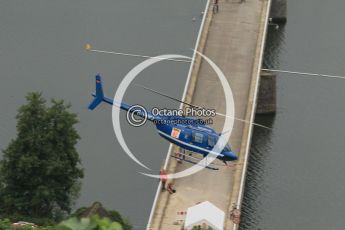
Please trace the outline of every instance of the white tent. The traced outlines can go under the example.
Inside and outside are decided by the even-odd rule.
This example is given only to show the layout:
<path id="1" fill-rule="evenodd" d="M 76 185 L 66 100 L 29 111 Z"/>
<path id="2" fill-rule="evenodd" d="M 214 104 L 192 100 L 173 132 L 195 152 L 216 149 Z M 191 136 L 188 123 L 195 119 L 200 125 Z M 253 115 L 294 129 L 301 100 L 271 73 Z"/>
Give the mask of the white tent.
<path id="1" fill-rule="evenodd" d="M 214 230 L 223 230 L 224 228 L 224 223 L 225 213 L 221 210 L 208 201 L 206 201 L 201 203 L 187 209 L 187 213 L 185 221 L 184 228 L 185 230 L 189 230 L 193 229 L 193 227 L 206 225 L 210 227 Z"/>

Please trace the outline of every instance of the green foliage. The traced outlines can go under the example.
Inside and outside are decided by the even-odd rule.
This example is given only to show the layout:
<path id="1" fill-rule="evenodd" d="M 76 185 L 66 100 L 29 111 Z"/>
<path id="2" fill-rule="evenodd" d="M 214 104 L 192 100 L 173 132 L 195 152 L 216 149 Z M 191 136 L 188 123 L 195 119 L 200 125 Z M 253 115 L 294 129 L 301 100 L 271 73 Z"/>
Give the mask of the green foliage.
<path id="1" fill-rule="evenodd" d="M 9 219 L 1 219 L 0 222 L 0 230 L 7 230 L 11 229 L 11 223 Z"/>
<path id="2" fill-rule="evenodd" d="M 56 230 L 123 230 L 123 229 L 119 223 L 110 221 L 110 219 L 106 218 L 100 218 L 97 216 L 93 216 L 90 218 L 83 218 L 79 220 L 79 219 L 75 218 L 71 218 L 67 220 L 62 222 L 58 225 L 57 224 Z"/>
<path id="3" fill-rule="evenodd" d="M 0 219 L 0 230 L 12 230 L 14 229 L 12 225 L 12 222 L 8 219 Z M 19 228 L 16 229 L 25 230 L 29 230 L 36 229 L 34 228 L 30 225 L 25 225 L 27 226 L 22 226 Z M 52 226 L 49 226 L 45 227 L 39 227 L 40 230 L 54 230 L 54 227 Z"/>
<path id="4" fill-rule="evenodd" d="M 55 226 L 42 226 L 44 227 L 39 227 L 39 230 L 55 230 Z M 32 227 L 31 230 L 33 230 Z"/>
<path id="5" fill-rule="evenodd" d="M 120 223 L 109 220 L 111 219 L 105 218 L 100 218 L 96 215 L 89 218 L 85 218 L 79 219 L 75 217 L 71 218 L 67 220 L 63 221 L 57 225 L 53 226 L 40 226 L 37 228 L 33 228 L 29 225 L 25 226 L 22 226 L 17 229 L 24 230 L 30 230 L 34 229 L 45 230 L 124 230 Z M 12 223 L 9 219 L 0 219 L 0 230 L 13 230 Z"/>
<path id="6" fill-rule="evenodd" d="M 7 215 L 7 216 L 12 223 L 20 221 L 24 221 L 26 222 L 33 223 L 39 226 L 52 226 L 58 223 L 54 220 L 50 218 L 48 218 L 32 217 L 21 215 L 17 215 L 13 214 L 11 215 Z"/>
<path id="7" fill-rule="evenodd" d="M 132 230 L 132 226 L 128 220 L 122 217 L 120 213 L 116 211 L 112 210 L 106 210 L 104 207 L 104 209 L 107 213 L 107 215 L 111 221 L 117 222 L 122 226 L 123 230 Z M 82 207 L 78 209 L 70 216 L 72 217 L 76 217 L 80 218 L 88 208 L 86 207 Z M 98 203 L 102 208 L 103 210 L 103 207 L 101 203 L 99 202 L 95 202 L 92 206 L 92 207 L 96 204 Z"/>
<path id="8" fill-rule="evenodd" d="M 26 98 L 28 103 L 20 107 L 17 117 L 17 138 L 11 141 L 7 148 L 3 151 L 4 155 L 0 163 L 0 216 L 22 217 L 58 219 L 71 211 L 71 206 L 78 195 L 80 188 L 80 180 L 83 176 L 83 170 L 81 169 L 79 156 L 75 147 L 79 138 L 78 133 L 73 126 L 78 122 L 76 114 L 69 112 L 70 105 L 65 105 L 62 100 L 52 100 L 52 105 L 48 108 L 45 101 L 40 93 L 30 93 Z"/>
<path id="9" fill-rule="evenodd" d="M 108 212 L 110 216 L 110 219 L 113 221 L 119 222 L 122 226 L 124 230 L 131 230 L 132 228 L 132 226 L 127 219 L 124 218 L 116 211 L 111 210 L 109 211 Z"/>

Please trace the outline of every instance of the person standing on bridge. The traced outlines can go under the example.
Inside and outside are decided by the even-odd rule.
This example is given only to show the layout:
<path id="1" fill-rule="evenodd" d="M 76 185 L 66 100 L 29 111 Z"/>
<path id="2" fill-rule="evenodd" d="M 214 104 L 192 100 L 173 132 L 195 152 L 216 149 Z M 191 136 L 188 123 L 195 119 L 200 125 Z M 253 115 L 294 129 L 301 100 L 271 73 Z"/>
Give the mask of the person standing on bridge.
<path id="1" fill-rule="evenodd" d="M 166 184 L 167 180 L 167 173 L 165 169 L 164 171 L 163 167 L 160 171 L 160 179 L 162 183 L 162 191 L 166 190 L 165 189 Z"/>
<path id="2" fill-rule="evenodd" d="M 213 5 L 213 13 L 218 13 L 219 11 L 219 0 L 214 0 Z"/>

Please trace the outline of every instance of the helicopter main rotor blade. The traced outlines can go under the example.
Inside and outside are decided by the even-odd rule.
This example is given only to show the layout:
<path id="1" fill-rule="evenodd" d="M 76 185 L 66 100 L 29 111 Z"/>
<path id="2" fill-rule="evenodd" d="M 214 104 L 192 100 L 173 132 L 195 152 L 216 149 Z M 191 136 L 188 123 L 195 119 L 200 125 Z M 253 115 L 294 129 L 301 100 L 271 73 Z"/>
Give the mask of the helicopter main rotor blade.
<path id="1" fill-rule="evenodd" d="M 203 107 L 199 106 L 188 103 L 173 97 L 166 94 L 162 93 L 158 91 L 147 87 L 139 84 L 134 84 L 137 86 L 145 89 L 156 94 L 160 95 L 175 101 L 182 103 L 191 107 L 197 108 L 200 109 L 206 109 Z M 220 116 L 227 117 L 231 118 L 235 120 L 250 124 L 252 124 L 259 127 L 264 128 L 271 130 L 273 129 L 264 125 L 252 122 L 242 119 L 216 112 L 216 114 Z"/>
<path id="2" fill-rule="evenodd" d="M 178 102 L 188 105 L 188 106 L 202 109 L 202 107 L 196 106 L 192 104 L 190 104 L 181 100 L 175 98 L 166 94 L 160 92 L 149 88 L 145 86 L 138 84 L 133 84 L 137 86 L 145 89 L 152 92 L 165 97 Z"/>
<path id="3" fill-rule="evenodd" d="M 272 128 L 265 126 L 261 124 L 248 121 L 243 119 L 237 118 L 230 116 L 220 113 L 216 112 L 216 114 L 220 116 L 232 118 L 238 121 L 244 122 L 245 123 L 252 124 L 259 127 L 265 128 L 271 130 L 272 130 Z"/>

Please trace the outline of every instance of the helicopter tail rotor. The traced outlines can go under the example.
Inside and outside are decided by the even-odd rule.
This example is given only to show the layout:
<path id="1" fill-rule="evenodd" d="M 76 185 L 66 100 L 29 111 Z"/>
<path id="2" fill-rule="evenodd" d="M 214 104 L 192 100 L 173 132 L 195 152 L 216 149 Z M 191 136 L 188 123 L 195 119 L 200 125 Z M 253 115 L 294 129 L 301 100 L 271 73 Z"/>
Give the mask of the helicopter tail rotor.
<path id="1" fill-rule="evenodd" d="M 89 104 L 88 108 L 91 110 L 95 109 L 99 104 L 103 101 L 104 97 L 103 89 L 101 80 L 101 76 L 100 75 L 96 75 L 95 79 L 96 81 L 96 93 L 92 95 L 95 97 L 93 101 Z"/>

